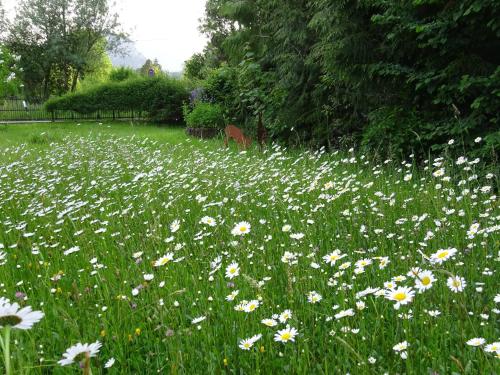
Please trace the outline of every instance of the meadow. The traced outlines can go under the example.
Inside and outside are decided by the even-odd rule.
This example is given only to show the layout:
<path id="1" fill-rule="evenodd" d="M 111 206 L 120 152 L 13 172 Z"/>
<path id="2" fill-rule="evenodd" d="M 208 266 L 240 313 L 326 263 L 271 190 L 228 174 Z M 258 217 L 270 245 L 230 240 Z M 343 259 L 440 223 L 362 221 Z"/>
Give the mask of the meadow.
<path id="1" fill-rule="evenodd" d="M 418 164 L 412 159 L 379 161 L 359 152 L 296 151 L 273 145 L 264 151 L 225 149 L 221 140 L 203 141 L 186 138 L 182 130 L 129 124 L 68 123 L 0 126 L 0 330 L 4 361 L 0 361 L 0 373 L 9 367 L 12 374 L 210 374 L 214 373 L 265 374 L 500 374 L 500 213 L 496 190 L 498 174 L 477 170 L 478 159 L 441 157 Z M 20 312 L 15 309 L 28 306 L 42 313 Z M 95 345 L 75 348 L 63 357 L 67 349 L 78 343 Z M 15 329 L 25 319 L 29 329 Z"/>

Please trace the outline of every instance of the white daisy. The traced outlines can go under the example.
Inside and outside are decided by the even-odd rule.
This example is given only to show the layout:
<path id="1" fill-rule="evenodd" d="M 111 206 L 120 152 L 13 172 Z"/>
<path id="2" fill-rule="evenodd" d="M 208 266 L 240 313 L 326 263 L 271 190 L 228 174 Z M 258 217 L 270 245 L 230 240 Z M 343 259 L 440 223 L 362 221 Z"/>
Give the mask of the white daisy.
<path id="1" fill-rule="evenodd" d="M 204 216 L 200 221 L 201 224 L 204 224 L 212 227 L 216 226 L 216 220 L 213 218 L 208 216 Z"/>
<path id="2" fill-rule="evenodd" d="M 314 304 L 319 302 L 322 300 L 322 296 L 318 293 L 316 291 L 312 291 L 307 294 L 307 296 L 308 302 Z"/>
<path id="3" fill-rule="evenodd" d="M 248 302 L 244 305 L 244 306 L 243 310 L 248 313 L 248 312 L 252 312 L 256 310 L 259 307 L 260 303 L 258 300 L 252 300 Z"/>
<path id="4" fill-rule="evenodd" d="M 261 323 L 269 327 L 273 327 L 277 325 L 279 323 L 274 319 L 265 319 L 261 320 Z"/>
<path id="5" fill-rule="evenodd" d="M 340 250 L 334 250 L 334 251 L 324 256 L 323 255 L 323 259 L 326 263 L 331 265 L 332 267 L 336 262 L 337 260 L 341 259 L 347 255 L 343 254 L 342 254 Z"/>
<path id="6" fill-rule="evenodd" d="M 238 263 L 234 262 L 227 266 L 225 276 L 230 279 L 232 279 L 237 276 L 239 275 L 240 268 L 239 267 Z"/>
<path id="7" fill-rule="evenodd" d="M 415 279 L 415 286 L 418 290 L 421 293 L 428 289 L 432 287 L 433 283 L 436 279 L 431 271 L 426 270 L 419 273 Z"/>
<path id="8" fill-rule="evenodd" d="M 274 341 L 285 343 L 289 342 L 290 341 L 294 342 L 295 337 L 298 333 L 298 331 L 294 328 L 287 325 L 285 329 L 280 330 L 276 333 L 274 337 Z"/>
<path id="9" fill-rule="evenodd" d="M 109 368 L 113 366 L 115 362 L 115 359 L 114 358 L 110 358 L 105 364 L 104 366 L 105 368 Z"/>
<path id="10" fill-rule="evenodd" d="M 4 298 L 0 298 L 0 328 L 7 326 L 10 326 L 11 328 L 25 330 L 31 329 L 34 324 L 39 322 L 43 318 L 44 314 L 40 311 L 33 311 L 30 305 L 19 310 L 19 304 L 15 303 L 11 304 L 9 300 Z"/>
<path id="11" fill-rule="evenodd" d="M 250 232 L 251 226 L 248 222 L 244 222 L 244 221 L 236 224 L 234 228 L 232 229 L 231 234 L 235 236 L 239 236 L 247 234 Z"/>
<path id="12" fill-rule="evenodd" d="M 484 338 L 472 338 L 465 343 L 470 346 L 474 346 L 476 347 L 481 346 L 486 342 Z"/>
<path id="13" fill-rule="evenodd" d="M 447 285 L 450 289 L 451 290 L 456 293 L 461 292 L 463 291 L 467 284 L 464 278 L 459 276 L 455 276 L 453 277 L 449 277 L 447 280 Z"/>
<path id="14" fill-rule="evenodd" d="M 393 350 L 397 352 L 406 351 L 409 345 L 407 341 L 403 341 L 403 342 L 397 344 L 393 346 Z"/>
<path id="15" fill-rule="evenodd" d="M 171 232 L 173 233 L 177 232 L 180 227 L 180 222 L 179 220 L 175 220 L 171 223 L 170 228 Z"/>
<path id="16" fill-rule="evenodd" d="M 500 354 L 500 342 L 496 342 L 489 344 L 485 346 L 484 351 L 490 353 L 495 353 Z"/>
<path id="17" fill-rule="evenodd" d="M 254 344 L 255 342 L 259 340 L 262 336 L 261 334 L 256 334 L 258 335 L 255 335 L 250 338 L 241 340 L 239 346 L 242 350 L 250 350 L 250 349 Z"/>
<path id="18" fill-rule="evenodd" d="M 412 288 L 406 287 L 398 287 L 389 290 L 385 292 L 385 297 L 390 300 L 397 302 L 394 307 L 395 309 L 399 309 L 401 305 L 406 305 L 412 301 L 415 293 Z"/>
<path id="19" fill-rule="evenodd" d="M 281 323 L 285 323 L 287 320 L 291 319 L 292 315 L 292 311 L 288 309 L 284 311 L 279 315 L 279 320 Z"/>
<path id="20" fill-rule="evenodd" d="M 70 365 L 76 361 L 80 362 L 80 361 L 84 360 L 86 356 L 91 357 L 95 357 L 99 351 L 102 345 L 98 340 L 94 343 L 90 344 L 83 344 L 79 343 L 67 349 L 63 355 L 63 359 L 59 360 L 58 363 L 62 366 Z"/>
<path id="21" fill-rule="evenodd" d="M 157 260 L 155 261 L 154 266 L 157 267 L 163 266 L 172 261 L 174 257 L 173 253 L 169 252 Z"/>
<path id="22" fill-rule="evenodd" d="M 441 264 L 455 255 L 457 251 L 457 249 L 453 248 L 449 248 L 447 249 L 441 249 L 439 250 L 435 253 L 431 255 L 430 259 L 432 263 L 437 264 Z"/>
<path id="23" fill-rule="evenodd" d="M 192 319 L 191 323 L 193 324 L 197 324 L 205 320 L 206 318 L 206 316 L 202 316 Z"/>

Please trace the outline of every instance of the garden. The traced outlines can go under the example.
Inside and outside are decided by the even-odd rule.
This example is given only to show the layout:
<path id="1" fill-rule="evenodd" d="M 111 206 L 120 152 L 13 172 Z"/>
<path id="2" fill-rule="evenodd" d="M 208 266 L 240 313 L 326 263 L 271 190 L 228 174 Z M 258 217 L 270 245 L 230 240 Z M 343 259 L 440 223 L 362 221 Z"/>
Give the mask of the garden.
<path id="1" fill-rule="evenodd" d="M 500 2 L 490 0 L 387 2 L 340 2 L 321 0 L 276 3 L 269 0 L 206 0 L 198 28 L 206 38 L 204 49 L 184 61 L 182 72 L 171 72 L 149 57 L 138 67 L 112 65 L 111 57 L 133 41 L 122 25 L 114 4 L 107 0 L 20 0 L 5 13 L 0 0 L 0 373 L 7 374 L 323 374 L 500 374 L 500 209 L 499 205 L 500 87 Z M 162 44 L 169 40 L 160 38 L 147 41 Z M 157 1 L 158 10 L 172 5 Z"/>
<path id="2" fill-rule="evenodd" d="M 10 373 L 58 374 L 90 370 L 94 373 L 282 373 L 495 373 L 499 371 L 499 212 L 494 174 L 477 171 L 478 160 L 467 157 L 429 159 L 421 169 L 412 158 L 371 162 L 369 155 L 355 152 L 293 151 L 276 144 L 261 152 L 254 148 L 241 152 L 234 147 L 224 148 L 221 140 L 200 140 L 186 137 L 182 128 L 169 130 L 162 127 L 117 123 L 9 125 L 0 128 L 0 250 L 1 288 L 0 319 L 3 354 L 8 353 Z"/>

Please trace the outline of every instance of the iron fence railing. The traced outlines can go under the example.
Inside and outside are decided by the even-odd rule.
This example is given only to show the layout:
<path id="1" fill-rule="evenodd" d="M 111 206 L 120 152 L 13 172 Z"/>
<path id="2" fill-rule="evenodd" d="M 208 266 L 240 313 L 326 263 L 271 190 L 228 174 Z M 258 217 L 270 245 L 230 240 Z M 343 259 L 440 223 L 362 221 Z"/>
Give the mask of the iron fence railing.
<path id="1" fill-rule="evenodd" d="M 0 122 L 19 121 L 52 121 L 75 120 L 99 120 L 110 119 L 114 120 L 121 119 L 141 119 L 143 114 L 139 111 L 130 110 L 126 111 L 97 111 L 92 113 L 84 114 L 73 111 L 59 110 L 51 111 L 47 111 L 42 103 L 31 103 L 21 99 L 0 99 Z"/>

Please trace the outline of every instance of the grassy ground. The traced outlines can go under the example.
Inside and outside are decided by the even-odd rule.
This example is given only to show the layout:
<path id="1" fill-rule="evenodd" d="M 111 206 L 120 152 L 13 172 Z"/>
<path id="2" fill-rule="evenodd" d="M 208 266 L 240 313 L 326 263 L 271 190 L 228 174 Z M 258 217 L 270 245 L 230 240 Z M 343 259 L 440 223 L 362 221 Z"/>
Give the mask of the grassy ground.
<path id="1" fill-rule="evenodd" d="M 500 372 L 500 357 L 490 344 L 500 341 L 499 202 L 491 188 L 493 176 L 476 176 L 475 161 L 435 160 L 418 170 L 411 161 L 371 164 L 364 155 L 311 153 L 291 154 L 276 146 L 263 153 L 253 150 L 246 153 L 223 149 L 220 141 L 205 142 L 186 139 L 182 130 L 122 124 L 11 125 L 0 130 L 0 245 L 1 296 L 46 314 L 30 331 L 12 330 L 12 362 L 17 372 L 62 374 L 82 372 L 77 365 L 62 367 L 56 363 L 67 348 L 76 343 L 100 341 L 103 346 L 92 362 L 93 373 L 134 374 L 172 373 L 195 374 L 218 373 L 378 374 L 385 373 L 491 374 Z M 485 338 L 476 348 L 466 343 L 473 338 Z M 115 364 L 106 370 L 104 364 L 113 357 Z"/>
<path id="2" fill-rule="evenodd" d="M 87 136 L 94 139 L 103 136 L 134 136 L 142 139 L 146 138 L 164 143 L 169 143 L 174 144 L 179 142 L 185 140 L 184 129 L 179 127 L 166 129 L 166 126 L 154 126 L 130 121 L 116 122 L 94 122 L 48 123 L 12 124 L 0 124 L 0 147 L 4 147 L 15 146 L 21 143 L 26 143 L 32 147 L 45 146 L 49 143 L 54 142 L 61 143 L 66 136 L 74 137 L 81 136 Z"/>

